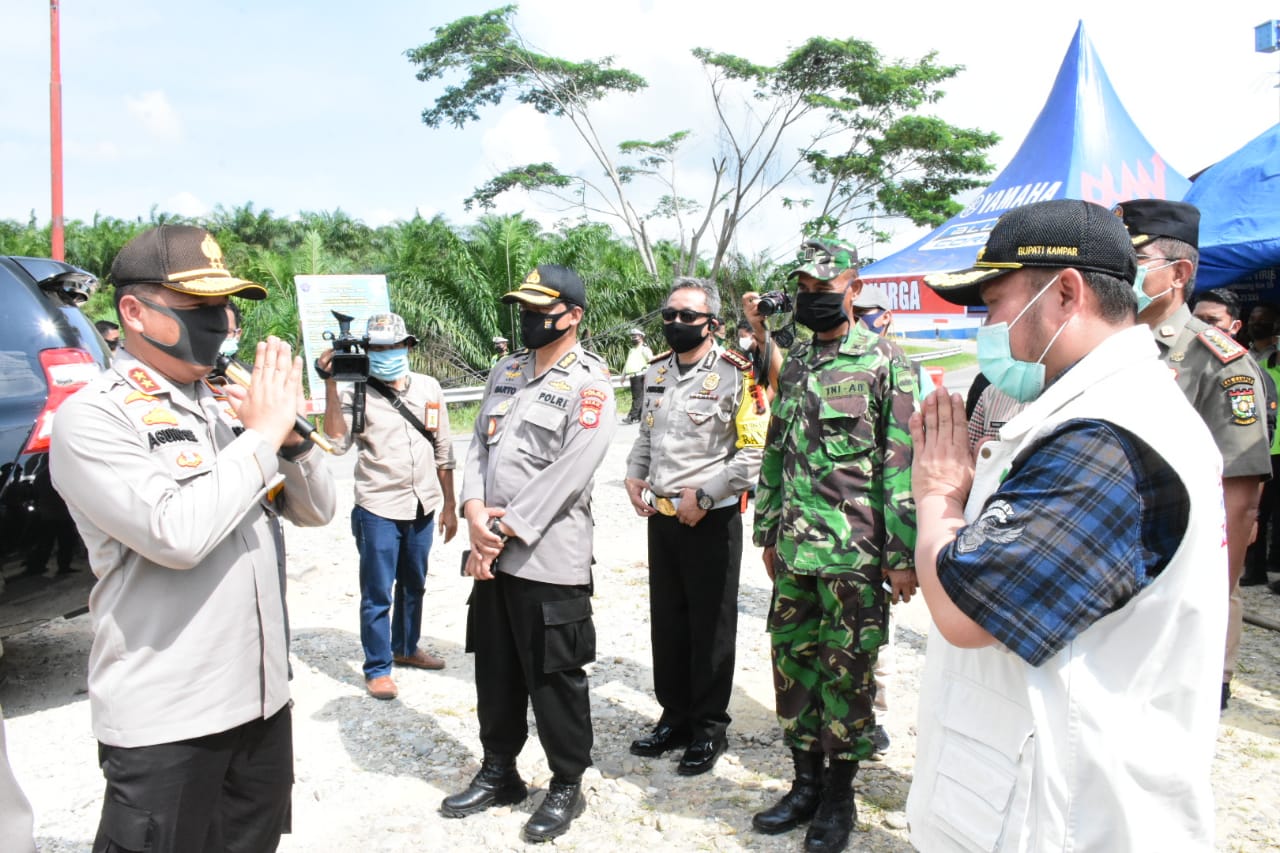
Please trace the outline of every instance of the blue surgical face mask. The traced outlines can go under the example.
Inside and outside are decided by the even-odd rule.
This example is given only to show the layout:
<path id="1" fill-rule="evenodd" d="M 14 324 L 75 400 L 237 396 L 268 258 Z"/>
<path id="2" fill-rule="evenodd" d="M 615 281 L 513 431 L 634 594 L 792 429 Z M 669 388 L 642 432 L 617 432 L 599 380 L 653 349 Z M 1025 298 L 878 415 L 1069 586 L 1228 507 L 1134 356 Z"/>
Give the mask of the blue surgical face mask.
<path id="1" fill-rule="evenodd" d="M 229 336 L 222 343 L 219 350 L 220 353 L 229 357 L 234 357 L 238 352 L 240 342 L 239 337 Z"/>
<path id="2" fill-rule="evenodd" d="M 1033 363 L 1017 360 L 1012 356 L 1009 337 L 1010 330 L 1059 277 L 1055 275 L 1019 313 L 1011 323 L 999 323 L 979 328 L 976 339 L 978 360 L 981 371 L 997 389 L 1020 402 L 1029 402 L 1035 399 L 1044 391 L 1045 371 L 1042 361 L 1065 327 L 1065 321 L 1054 335 L 1037 361 Z"/>
<path id="3" fill-rule="evenodd" d="M 1154 296 L 1150 296 L 1145 293 L 1143 285 L 1146 277 L 1150 272 L 1160 270 L 1174 265 L 1177 261 L 1171 261 L 1161 265 L 1149 268 L 1138 264 L 1133 288 L 1137 301 L 1139 315 L 1154 301 L 1172 291 L 1172 286 Z"/>
<path id="4" fill-rule="evenodd" d="M 392 350 L 372 351 L 368 353 L 371 376 L 386 382 L 394 381 L 409 373 L 408 347 L 401 347 Z"/>

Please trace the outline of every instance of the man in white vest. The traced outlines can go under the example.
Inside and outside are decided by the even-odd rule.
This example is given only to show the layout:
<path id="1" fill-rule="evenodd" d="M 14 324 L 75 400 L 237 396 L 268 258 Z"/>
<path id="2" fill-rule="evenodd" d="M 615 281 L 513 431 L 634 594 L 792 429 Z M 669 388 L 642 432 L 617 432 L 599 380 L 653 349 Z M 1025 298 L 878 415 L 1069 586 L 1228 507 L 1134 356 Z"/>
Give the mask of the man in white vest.
<path id="1" fill-rule="evenodd" d="M 1210 850 L 1213 844 L 1213 804 L 1209 778 L 1217 724 L 1221 642 L 1227 615 L 1220 584 L 1226 561 L 1220 456 L 1207 429 L 1176 385 L 1145 326 L 1135 326 L 1136 259 L 1122 222 L 1099 206 L 1071 199 L 1020 207 L 1000 217 L 973 269 L 926 279 L 936 292 L 959 305 L 986 305 L 990 314 L 978 337 L 979 365 L 995 386 L 1028 405 L 980 449 L 975 467 L 967 445 L 963 400 L 939 391 L 912 420 L 913 482 L 919 529 L 916 559 L 920 585 L 934 622 L 921 687 L 917 762 L 907 807 L 912 843 L 921 850 Z"/>

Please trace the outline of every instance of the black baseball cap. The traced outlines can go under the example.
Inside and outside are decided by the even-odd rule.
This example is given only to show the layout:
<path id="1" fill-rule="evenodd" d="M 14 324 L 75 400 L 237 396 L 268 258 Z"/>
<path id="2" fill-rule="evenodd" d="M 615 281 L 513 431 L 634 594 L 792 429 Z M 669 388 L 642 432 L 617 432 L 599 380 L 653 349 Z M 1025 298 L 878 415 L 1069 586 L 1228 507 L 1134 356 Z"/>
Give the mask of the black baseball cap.
<path id="1" fill-rule="evenodd" d="M 1078 200 L 1058 199 L 1030 204 L 1013 209 L 1002 215 L 990 233 L 973 267 L 959 271 L 924 276 L 926 284 L 945 300 L 959 305 L 981 306 L 980 285 L 999 276 L 1024 268 L 1068 268 L 1105 273 L 1132 283 L 1136 274 L 1136 258 L 1128 233 L 1119 219 L 1102 206 Z"/>
<path id="2" fill-rule="evenodd" d="M 226 268 L 221 248 L 211 234 L 203 228 L 181 225 L 162 225 L 144 231 L 124 246 L 115 258 L 109 275 L 117 288 L 137 284 L 159 284 L 177 292 L 198 296 L 237 296 L 253 299 L 264 299 L 268 292 L 263 285 L 234 277 Z"/>
<path id="3" fill-rule="evenodd" d="M 1162 199 L 1138 199 L 1115 205 L 1113 211 L 1123 222 L 1131 236 L 1131 241 L 1135 249 L 1158 238 L 1171 238 L 1197 248 L 1200 212 L 1193 204 Z"/>
<path id="4" fill-rule="evenodd" d="M 526 276 L 519 288 L 504 295 L 502 301 L 508 303 L 517 301 L 529 305 L 540 307 L 560 301 L 586 309 L 586 299 L 585 286 L 578 274 L 564 266 L 552 264 L 540 265 Z"/>

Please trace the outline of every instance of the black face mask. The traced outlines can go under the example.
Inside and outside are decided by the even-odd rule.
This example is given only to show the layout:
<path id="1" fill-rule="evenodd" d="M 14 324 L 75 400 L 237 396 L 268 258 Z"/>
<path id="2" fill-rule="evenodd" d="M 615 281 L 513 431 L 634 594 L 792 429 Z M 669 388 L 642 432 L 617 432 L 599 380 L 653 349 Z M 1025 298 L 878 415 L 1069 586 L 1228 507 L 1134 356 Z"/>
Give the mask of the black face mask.
<path id="1" fill-rule="evenodd" d="M 705 339 L 704 330 L 708 328 L 710 324 L 706 323 L 694 325 L 674 321 L 663 325 L 663 334 L 669 346 L 678 354 L 690 351 L 698 347 Z"/>
<path id="2" fill-rule="evenodd" d="M 848 316 L 845 312 L 843 306 L 845 291 L 815 293 L 801 290 L 796 296 L 794 317 L 797 322 L 818 333 L 829 331 L 848 321 Z"/>
<path id="3" fill-rule="evenodd" d="M 571 310 L 566 308 L 560 312 L 552 314 L 544 314 L 526 310 L 522 310 L 520 319 L 523 344 L 531 350 L 537 350 L 556 341 L 568 332 L 568 328 L 556 328 L 556 322 Z"/>
<path id="4" fill-rule="evenodd" d="M 138 296 L 138 300 L 150 308 L 173 319 L 179 327 L 179 338 L 174 344 L 162 344 L 144 333 L 143 338 L 162 352 L 188 364 L 212 367 L 216 362 L 221 346 L 226 339 L 230 330 L 228 311 L 226 305 L 203 305 L 181 309 L 169 307 Z"/>

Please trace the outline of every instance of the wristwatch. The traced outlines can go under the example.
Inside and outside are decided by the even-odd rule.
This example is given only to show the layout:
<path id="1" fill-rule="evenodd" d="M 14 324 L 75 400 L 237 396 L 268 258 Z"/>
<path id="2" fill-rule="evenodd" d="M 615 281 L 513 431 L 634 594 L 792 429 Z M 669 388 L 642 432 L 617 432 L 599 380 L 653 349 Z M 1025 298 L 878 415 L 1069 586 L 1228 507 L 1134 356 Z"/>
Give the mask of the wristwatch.
<path id="1" fill-rule="evenodd" d="M 703 489 L 699 488 L 696 492 L 696 501 L 699 508 L 705 511 L 712 509 L 715 503 L 714 498 L 705 492 Z"/>
<path id="2" fill-rule="evenodd" d="M 508 535 L 502 532 L 500 518 L 494 517 L 490 519 L 488 527 L 489 531 L 499 538 L 504 543 L 509 539 Z"/>

